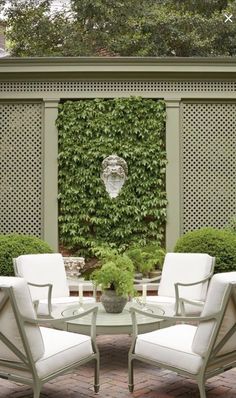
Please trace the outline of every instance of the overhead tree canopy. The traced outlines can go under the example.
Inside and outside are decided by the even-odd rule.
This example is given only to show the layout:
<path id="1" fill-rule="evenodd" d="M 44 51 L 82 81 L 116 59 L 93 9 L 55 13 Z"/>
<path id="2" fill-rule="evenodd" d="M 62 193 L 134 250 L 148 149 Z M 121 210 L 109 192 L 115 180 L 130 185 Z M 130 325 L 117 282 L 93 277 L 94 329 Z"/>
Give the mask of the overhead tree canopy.
<path id="1" fill-rule="evenodd" d="M 53 0 L 9 0 L 6 15 L 8 26 L 8 38 L 13 56 L 84 56 L 109 55 L 132 56 L 217 56 L 222 55 L 231 56 L 236 54 L 236 2 L 232 0 L 135 0 L 71 0 L 69 10 L 63 10 L 55 12 L 50 11 Z M 234 14 L 233 22 L 225 22 L 225 14 Z M 0 0 L 0 6 L 6 2 L 6 0 Z"/>

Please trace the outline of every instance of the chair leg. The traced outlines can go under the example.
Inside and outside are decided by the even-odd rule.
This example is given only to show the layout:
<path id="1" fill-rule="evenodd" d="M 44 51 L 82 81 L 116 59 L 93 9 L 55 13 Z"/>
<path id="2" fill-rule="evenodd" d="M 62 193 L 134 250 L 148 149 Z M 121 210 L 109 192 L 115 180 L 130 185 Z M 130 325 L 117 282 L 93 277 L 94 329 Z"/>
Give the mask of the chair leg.
<path id="1" fill-rule="evenodd" d="M 33 398 L 40 398 L 41 384 L 37 383 L 36 384 L 35 383 L 33 387 L 33 391 L 34 393 Z"/>
<path id="2" fill-rule="evenodd" d="M 100 361 L 99 356 L 98 354 L 95 360 L 94 378 L 94 389 L 95 393 L 98 393 L 100 388 L 99 379 L 100 365 Z"/>
<path id="3" fill-rule="evenodd" d="M 128 384 L 129 392 L 131 392 L 132 393 L 134 389 L 134 381 L 133 370 L 134 372 L 133 365 L 133 359 L 129 357 L 128 364 Z"/>
<path id="4" fill-rule="evenodd" d="M 205 385 L 204 380 L 199 380 L 198 382 L 198 386 L 200 394 L 200 398 L 206 398 Z"/>

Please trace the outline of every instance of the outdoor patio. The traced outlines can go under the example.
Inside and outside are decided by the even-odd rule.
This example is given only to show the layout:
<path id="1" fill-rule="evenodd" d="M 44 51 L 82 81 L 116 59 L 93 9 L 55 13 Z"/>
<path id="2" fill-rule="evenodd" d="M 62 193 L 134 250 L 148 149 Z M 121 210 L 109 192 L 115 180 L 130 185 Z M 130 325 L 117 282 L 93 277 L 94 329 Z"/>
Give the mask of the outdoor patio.
<path id="1" fill-rule="evenodd" d="M 136 363 L 135 368 L 135 389 L 133 394 L 128 392 L 127 381 L 127 355 L 131 340 L 129 336 L 124 335 L 120 336 L 112 335 L 114 336 L 99 336 L 97 340 L 101 355 L 101 385 L 99 395 L 95 394 L 93 390 L 93 368 L 91 364 L 79 368 L 78 373 L 61 376 L 44 385 L 42 389 L 41 398 L 84 398 L 97 396 L 115 398 L 141 397 L 154 398 L 170 398 L 174 397 L 189 398 L 199 398 L 199 393 L 196 383 L 179 376 L 172 372 L 165 370 L 159 370 L 143 363 Z M 235 398 L 236 394 L 236 371 L 235 369 L 208 380 L 206 384 L 207 398 Z M 28 398 L 32 398 L 32 389 L 26 386 L 0 379 L 0 397 Z"/>

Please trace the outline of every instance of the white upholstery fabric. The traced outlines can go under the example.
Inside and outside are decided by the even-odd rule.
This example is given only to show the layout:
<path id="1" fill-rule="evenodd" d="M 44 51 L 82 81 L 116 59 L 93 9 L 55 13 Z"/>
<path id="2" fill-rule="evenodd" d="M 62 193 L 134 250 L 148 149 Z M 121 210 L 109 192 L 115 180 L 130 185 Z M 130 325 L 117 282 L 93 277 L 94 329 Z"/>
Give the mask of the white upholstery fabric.
<path id="1" fill-rule="evenodd" d="M 138 335 L 135 348 L 135 354 L 141 355 L 141 356 L 151 360 L 157 361 L 166 365 L 176 367 L 187 371 L 193 374 L 197 374 L 201 366 L 203 361 L 200 355 L 196 354 L 192 349 L 192 343 L 197 327 L 190 325 L 177 325 L 161 329 L 148 333 Z"/>
<path id="2" fill-rule="evenodd" d="M 12 287 L 17 307 L 21 315 L 35 319 L 35 313 L 32 302 L 28 286 L 26 282 L 23 278 L 9 277 L 0 277 L 0 288 L 3 286 Z M 13 310 L 9 300 L 0 313 L 0 330 L 23 354 L 25 352 Z M 34 361 L 38 359 L 44 354 L 44 346 L 43 341 L 39 327 L 36 325 L 25 324 L 25 332 L 28 339 Z M 2 341 L 0 341 L 0 359 L 19 361 L 13 352 L 8 349 Z M 0 304 L 2 301 L 5 293 L 1 290 L 0 293 Z"/>
<path id="3" fill-rule="evenodd" d="M 44 284 L 51 283 L 53 286 L 52 295 L 55 299 L 55 297 L 64 297 L 69 296 L 69 291 L 66 280 L 66 274 L 62 255 L 58 253 L 54 253 L 50 254 L 41 254 L 23 255 L 16 258 L 16 263 L 19 276 L 23 277 L 28 282 L 39 284 Z M 30 287 L 31 296 L 33 300 L 42 299 L 46 299 L 48 294 L 48 289 Z"/>
<path id="4" fill-rule="evenodd" d="M 52 328 L 44 328 L 40 328 L 42 334 L 45 350 L 43 357 L 38 360 L 35 365 L 40 378 L 47 376 L 47 375 L 67 366 L 79 360 L 87 357 L 93 354 L 93 351 L 90 336 L 81 335 L 81 334 L 74 333 L 51 329 Z"/>
<path id="5" fill-rule="evenodd" d="M 173 304 L 174 306 L 175 302 L 175 297 L 171 297 L 159 296 L 154 295 L 152 296 L 148 296 L 147 295 L 146 300 L 151 303 L 152 302 L 158 304 L 160 303 Z"/>
<path id="6" fill-rule="evenodd" d="M 66 306 L 79 303 L 79 299 L 78 296 L 68 296 L 70 297 L 66 297 L 54 298 L 52 300 L 52 314 L 55 310 L 57 313 L 60 309 L 62 311 Z M 37 310 L 38 315 L 48 315 L 48 301 L 49 300 L 45 299 L 44 300 L 40 300 Z M 86 303 L 95 303 L 95 298 L 93 297 L 84 297 L 83 300 Z"/>
<path id="7" fill-rule="evenodd" d="M 155 304 L 159 307 L 160 307 L 164 310 L 164 314 L 170 316 L 174 315 L 176 311 L 175 310 L 175 298 L 171 297 L 155 296 L 147 296 L 146 300 L 147 304 Z M 193 305 L 186 303 L 184 305 L 186 314 L 190 314 L 194 315 L 195 314 L 199 314 L 201 311 L 203 307 L 204 302 L 199 302 L 200 305 L 201 303 L 201 307 L 199 306 Z"/>
<path id="8" fill-rule="evenodd" d="M 198 253 L 167 253 L 165 257 L 161 279 L 158 291 L 158 296 L 175 297 L 175 293 L 174 284 L 178 282 L 187 283 L 192 283 L 205 278 L 210 272 L 212 264 L 212 257 L 206 254 Z M 195 286 L 187 287 L 183 287 L 179 289 L 181 297 L 201 301 L 205 299 L 207 288 L 207 283 L 203 284 L 199 284 Z"/>
<path id="9" fill-rule="evenodd" d="M 233 303 L 232 299 L 231 299 L 228 304 L 225 315 L 224 314 L 224 319 L 217 337 L 216 344 L 222 340 L 222 339 L 232 326 L 235 324 L 236 320 L 236 309 L 234 304 Z M 231 351 L 236 350 L 236 333 L 234 333 L 224 346 L 219 352 L 219 355 L 228 353 L 229 352 L 233 352 Z"/>
<path id="10" fill-rule="evenodd" d="M 40 330 L 42 335 L 45 348 L 44 354 L 35 364 L 35 365 L 39 378 L 45 377 L 67 366 L 85 358 L 93 353 L 91 339 L 89 336 L 47 328 L 41 327 Z M 9 373 L 15 374 L 32 379 L 32 374 L 28 371 L 24 371 L 8 368 Z M 6 372 L 6 368 L 0 365 L 0 371 Z"/>
<path id="11" fill-rule="evenodd" d="M 222 305 L 225 293 L 229 285 L 229 283 L 236 282 L 236 272 L 229 272 L 227 273 L 215 274 L 212 278 L 209 288 L 204 308 L 202 312 L 202 316 L 207 316 L 222 310 Z M 215 326 L 215 321 L 209 321 L 200 324 L 196 333 L 193 343 L 193 351 L 202 356 L 207 352 Z M 235 307 L 230 299 L 224 319 L 218 336 L 217 341 L 220 341 L 226 332 L 236 321 L 236 314 Z M 234 334 L 221 352 L 223 353 L 231 351 L 232 349 L 236 350 L 236 335 Z"/>

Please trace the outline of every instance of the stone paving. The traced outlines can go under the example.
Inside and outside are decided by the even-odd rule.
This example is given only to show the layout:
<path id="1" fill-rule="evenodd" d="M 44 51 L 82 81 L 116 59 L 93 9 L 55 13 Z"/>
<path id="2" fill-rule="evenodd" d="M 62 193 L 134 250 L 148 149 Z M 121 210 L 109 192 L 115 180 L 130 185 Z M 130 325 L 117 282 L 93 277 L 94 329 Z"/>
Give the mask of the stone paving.
<path id="1" fill-rule="evenodd" d="M 78 372 L 72 374 L 64 375 L 44 385 L 41 394 L 41 398 L 86 398 L 99 396 L 102 398 L 171 398 L 177 397 L 186 398 L 199 398 L 198 389 L 195 382 L 189 379 L 183 378 L 172 372 L 158 369 L 140 362 L 135 364 L 135 389 L 133 394 L 128 392 L 127 381 L 127 357 L 131 339 L 129 336 L 123 335 L 117 336 L 99 336 L 97 340 L 101 355 L 100 392 L 98 395 L 93 392 L 93 368 L 92 363 L 82 367 L 78 368 Z M 236 398 L 236 370 L 231 370 L 221 375 L 213 378 L 207 381 L 207 398 Z M 32 390 L 26 386 L 0 379 L 0 398 L 32 398 Z"/>

